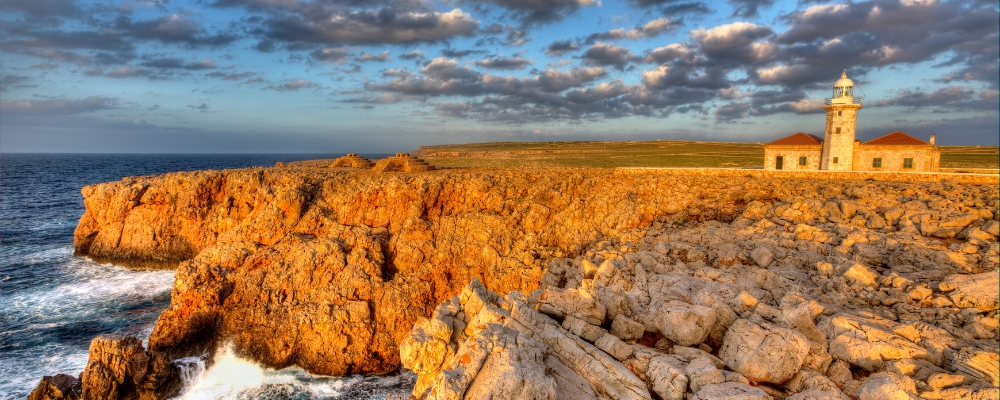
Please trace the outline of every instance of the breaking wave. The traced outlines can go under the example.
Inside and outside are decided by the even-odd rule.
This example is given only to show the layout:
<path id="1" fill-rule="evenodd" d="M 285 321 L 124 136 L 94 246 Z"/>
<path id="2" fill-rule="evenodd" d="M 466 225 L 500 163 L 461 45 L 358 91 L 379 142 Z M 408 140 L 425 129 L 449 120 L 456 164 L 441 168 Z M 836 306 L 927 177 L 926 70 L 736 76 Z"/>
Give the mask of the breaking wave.
<path id="1" fill-rule="evenodd" d="M 237 356 L 231 346 L 225 346 L 216 353 L 213 365 L 206 369 L 203 358 L 191 357 L 173 361 L 181 368 L 183 387 L 179 400 L 250 399 L 280 399 L 381 400 L 395 394 L 407 399 L 415 381 L 416 376 L 408 372 L 394 376 L 382 377 L 349 377 L 343 378 L 312 375 L 298 367 L 290 367 L 279 370 L 269 369 Z"/>

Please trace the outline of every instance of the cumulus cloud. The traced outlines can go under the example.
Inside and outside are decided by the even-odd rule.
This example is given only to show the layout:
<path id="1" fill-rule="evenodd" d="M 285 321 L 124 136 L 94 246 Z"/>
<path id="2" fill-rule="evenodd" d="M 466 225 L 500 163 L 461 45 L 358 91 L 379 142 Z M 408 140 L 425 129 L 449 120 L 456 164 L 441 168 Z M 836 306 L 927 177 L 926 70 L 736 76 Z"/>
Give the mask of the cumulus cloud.
<path id="1" fill-rule="evenodd" d="M 603 33 L 593 34 L 587 37 L 586 43 L 593 43 L 599 40 L 612 40 L 627 39 L 631 40 L 652 38 L 669 31 L 677 29 L 681 26 L 681 22 L 666 18 L 658 18 L 642 26 L 638 26 L 629 30 L 622 28 L 611 30 Z"/>
<path id="2" fill-rule="evenodd" d="M 319 87 L 319 84 L 309 81 L 305 79 L 297 78 L 287 80 L 286 82 L 280 84 L 267 86 L 267 90 L 268 89 L 279 91 L 296 91 L 302 89 L 311 88 L 315 88 Z"/>
<path id="3" fill-rule="evenodd" d="M 566 53 L 573 51 L 579 50 L 579 45 L 575 41 L 568 39 L 562 40 L 557 40 L 553 42 L 547 46 L 545 51 L 547 55 L 552 56 L 561 56 Z"/>
<path id="4" fill-rule="evenodd" d="M 760 9 L 768 7 L 774 4 L 776 0 L 729 0 L 729 3 L 733 5 L 734 9 L 732 16 L 744 18 L 750 18 L 757 17 Z"/>
<path id="5" fill-rule="evenodd" d="M 398 12 L 391 8 L 381 8 L 376 10 L 362 10 L 340 13 L 325 13 L 309 14 L 306 9 L 297 14 L 277 14 L 267 21 L 265 34 L 268 38 L 288 42 L 307 42 L 329 44 L 346 44 L 359 45 L 382 44 L 404 44 L 422 42 L 436 42 L 459 36 L 472 36 L 477 30 L 479 22 L 470 15 L 457 8 L 447 12 Z"/>
<path id="6" fill-rule="evenodd" d="M 496 57 L 485 58 L 475 63 L 476 65 L 484 68 L 502 70 L 513 70 L 522 69 L 532 64 L 532 61 L 520 56 L 507 57 L 500 56 Z"/>
<path id="7" fill-rule="evenodd" d="M 116 21 L 116 28 L 126 32 L 129 36 L 141 39 L 155 40 L 167 43 L 178 43 L 193 47 L 210 46 L 210 47 L 226 45 L 238 39 L 237 35 L 223 34 L 208 35 L 198 22 L 177 14 L 173 14 L 152 20 L 134 21 L 125 16 L 120 16 Z"/>
<path id="8" fill-rule="evenodd" d="M 418 49 L 407 53 L 399 54 L 399 58 L 406 60 L 415 60 L 424 58 L 425 53 Z"/>
<path id="9" fill-rule="evenodd" d="M 0 100 L 0 113 L 9 116 L 46 115 L 46 116 L 67 115 L 74 115 L 116 108 L 117 99 L 108 97 L 98 96 L 94 96 L 76 100 L 62 99 L 32 100 Z"/>
<path id="10" fill-rule="evenodd" d="M 751 107 L 748 101 L 735 101 L 721 106 L 716 109 L 714 113 L 717 121 L 724 122 L 732 122 L 735 120 L 746 118 Z"/>
<path id="11" fill-rule="evenodd" d="M 388 51 L 384 51 L 379 54 L 372 54 L 361 52 L 355 59 L 355 61 L 360 62 L 384 62 L 389 61 L 392 59 Z"/>
<path id="12" fill-rule="evenodd" d="M 196 62 L 186 62 L 182 59 L 178 58 L 158 58 L 156 59 L 148 60 L 139 65 L 150 68 L 169 69 L 202 70 L 213 69 L 217 68 L 213 59 L 207 59 Z"/>
<path id="13" fill-rule="evenodd" d="M 231 81 L 247 79 L 254 77 L 256 74 L 252 72 L 227 72 L 216 71 L 205 74 L 205 76 L 219 79 L 224 80 Z"/>
<path id="14" fill-rule="evenodd" d="M 8 74 L 0 78 L 0 92 L 8 90 L 12 88 L 20 88 L 35 87 L 36 85 L 27 84 L 30 80 L 30 78 L 26 76 Z"/>
<path id="15" fill-rule="evenodd" d="M 0 10 L 23 13 L 27 16 L 39 19 L 43 19 L 54 16 L 71 16 L 79 14 L 80 10 L 73 0 L 6 0 L 0 3 Z"/>
<path id="16" fill-rule="evenodd" d="M 672 61 L 677 60 L 693 61 L 697 53 L 681 43 L 674 43 L 669 45 L 651 50 L 645 56 L 645 62 L 650 63 L 656 63 L 661 64 Z"/>
<path id="17" fill-rule="evenodd" d="M 583 7 L 592 6 L 599 4 L 597 0 L 548 0 L 544 1 L 522 0 L 466 0 L 470 3 L 480 6 L 488 3 L 502 7 L 512 11 L 517 18 L 526 26 L 543 24 L 557 21 Z"/>
<path id="18" fill-rule="evenodd" d="M 624 70 L 627 65 L 632 62 L 641 60 L 641 58 L 631 53 L 630 49 L 602 42 L 597 42 L 585 51 L 581 56 L 585 63 L 596 66 L 612 66 L 619 70 Z"/>
<path id="19" fill-rule="evenodd" d="M 931 60 L 941 55 L 951 55 L 949 60 L 936 66 L 940 68 L 959 67 L 954 71 L 943 74 L 942 82 L 980 80 L 995 88 L 998 80 L 997 68 L 998 28 L 995 6 L 956 2 L 879 0 L 865 2 L 815 5 L 780 17 L 790 28 L 777 36 L 774 42 L 780 45 L 779 64 L 770 67 L 779 69 L 756 74 L 778 84 L 792 85 L 830 80 L 828 71 L 851 66 L 857 69 L 880 68 L 891 65 L 916 63 Z"/>
<path id="20" fill-rule="evenodd" d="M 899 89 L 894 97 L 873 102 L 873 106 L 897 106 L 911 108 L 936 108 L 979 109 L 996 111 L 1000 105 L 997 100 L 997 91 L 993 90 L 982 93 L 978 95 L 973 88 L 953 85 L 939 88 L 931 92 L 918 89 Z"/>
<path id="21" fill-rule="evenodd" d="M 349 52 L 346 48 L 338 47 L 326 48 L 314 50 L 310 53 L 310 57 L 315 60 L 326 63 L 332 63 L 343 64 L 350 56 Z"/>
<path id="22" fill-rule="evenodd" d="M 700 51 L 710 58 L 721 60 L 728 60 L 746 62 L 758 62 L 767 60 L 777 52 L 777 47 L 772 43 L 767 42 L 757 43 L 755 42 L 772 34 L 771 28 L 746 22 L 737 22 L 708 29 L 700 28 L 691 32 L 690 36 L 697 44 Z"/>

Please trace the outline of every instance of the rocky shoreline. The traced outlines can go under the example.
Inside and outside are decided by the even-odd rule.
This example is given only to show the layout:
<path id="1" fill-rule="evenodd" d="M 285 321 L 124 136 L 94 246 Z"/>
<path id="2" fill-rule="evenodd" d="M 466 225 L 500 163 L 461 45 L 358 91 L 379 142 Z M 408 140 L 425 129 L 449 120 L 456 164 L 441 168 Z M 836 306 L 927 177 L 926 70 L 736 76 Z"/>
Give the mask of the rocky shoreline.
<path id="1" fill-rule="evenodd" d="M 98 338 L 91 347 L 91 361 L 81 380 L 69 376 L 45 377 L 30 398 L 108 398 L 92 387 L 115 388 L 118 398 L 161 398 L 177 393 L 176 366 L 164 361 L 208 352 L 227 341 L 244 357 L 274 368 L 296 365 L 323 375 L 383 374 L 403 366 L 418 373 L 417 397 L 477 398 L 490 393 L 498 397 L 717 398 L 723 393 L 816 399 L 866 395 L 874 388 L 940 398 L 997 397 L 997 187 L 989 185 L 681 176 L 574 169 L 455 170 L 407 174 L 378 174 L 290 165 L 285 167 L 182 173 L 132 178 L 83 188 L 87 210 L 74 235 L 78 254 L 135 268 L 177 268 L 170 308 L 161 313 L 146 350 L 126 338 Z"/>

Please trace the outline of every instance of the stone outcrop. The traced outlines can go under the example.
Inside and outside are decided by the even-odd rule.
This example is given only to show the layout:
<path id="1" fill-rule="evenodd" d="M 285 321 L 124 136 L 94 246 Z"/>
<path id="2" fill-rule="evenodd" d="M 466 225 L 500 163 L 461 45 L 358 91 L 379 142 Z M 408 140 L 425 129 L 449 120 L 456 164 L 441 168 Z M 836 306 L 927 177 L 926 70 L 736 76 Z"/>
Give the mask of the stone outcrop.
<path id="1" fill-rule="evenodd" d="M 377 173 L 394 172 L 421 172 L 433 170 L 435 168 L 418 157 L 412 157 L 407 153 L 398 153 L 394 156 L 380 160 L 374 165 L 373 172 Z"/>
<path id="2" fill-rule="evenodd" d="M 97 337 L 91 342 L 87 367 L 78 378 L 65 374 L 43 377 L 36 389 L 28 397 L 32 400 L 81 399 L 161 399 L 170 397 L 179 391 L 178 368 L 163 353 L 146 351 L 138 338 L 110 334 Z"/>
<path id="3" fill-rule="evenodd" d="M 349 153 L 344 156 L 336 159 L 330 164 L 330 168 L 340 168 L 347 167 L 359 169 L 368 169 L 373 167 L 374 165 L 369 159 L 360 156 L 354 153 Z"/>
<path id="4" fill-rule="evenodd" d="M 297 364 L 312 372 L 335 375 L 385 373 L 402 365 L 418 373 L 417 395 L 449 397 L 507 392 L 543 397 L 663 398 L 759 389 L 769 396 L 856 396 L 867 375 L 889 371 L 914 380 L 917 394 L 988 393 L 989 360 L 996 355 L 997 313 L 972 285 L 943 283 L 951 275 L 997 274 L 996 187 L 923 184 L 698 177 L 585 170 L 479 170 L 394 174 L 287 166 L 281 168 L 197 172 L 133 178 L 84 188 L 86 211 L 74 236 L 78 254 L 139 268 L 176 267 L 177 273 L 170 306 L 159 319 L 150 340 L 151 350 L 174 357 L 191 355 L 230 340 L 241 355 L 276 368 Z M 731 357 L 725 346 L 749 348 L 753 338 L 788 345 L 778 351 L 765 346 Z M 951 387 L 933 387 L 923 371 L 963 376 Z M 807 369 L 834 383 L 832 388 L 808 379 L 795 379 Z M 929 366 L 910 370 L 897 364 L 914 360 Z M 481 289 L 462 289 L 475 278 Z"/>

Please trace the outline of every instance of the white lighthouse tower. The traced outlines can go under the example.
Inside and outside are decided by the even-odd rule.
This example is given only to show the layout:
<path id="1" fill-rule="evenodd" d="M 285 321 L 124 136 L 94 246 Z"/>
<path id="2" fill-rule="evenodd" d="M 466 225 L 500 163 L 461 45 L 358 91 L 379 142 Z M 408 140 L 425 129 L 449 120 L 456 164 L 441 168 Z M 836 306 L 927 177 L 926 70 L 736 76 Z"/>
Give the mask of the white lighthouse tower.
<path id="1" fill-rule="evenodd" d="M 847 77 L 845 69 L 840 79 L 835 82 L 833 90 L 833 97 L 826 100 L 823 109 L 827 112 L 826 125 L 820 166 L 820 170 L 844 170 L 849 171 L 853 169 L 854 144 L 856 133 L 856 120 L 858 111 L 862 108 L 861 99 L 853 96 L 854 82 Z"/>

